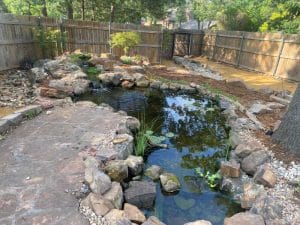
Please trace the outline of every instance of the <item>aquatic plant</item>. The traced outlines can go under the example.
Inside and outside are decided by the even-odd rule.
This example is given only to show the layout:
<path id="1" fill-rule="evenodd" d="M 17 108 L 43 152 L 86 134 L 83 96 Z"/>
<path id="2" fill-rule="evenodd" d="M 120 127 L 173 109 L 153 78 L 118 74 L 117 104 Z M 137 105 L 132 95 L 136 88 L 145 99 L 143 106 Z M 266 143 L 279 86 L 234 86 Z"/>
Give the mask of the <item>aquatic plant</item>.
<path id="1" fill-rule="evenodd" d="M 221 178 L 221 176 L 219 172 L 214 173 L 208 172 L 210 171 L 205 171 L 199 167 L 195 169 L 196 172 L 201 178 L 205 179 L 206 183 L 210 186 L 208 187 L 214 188 L 218 185 Z"/>

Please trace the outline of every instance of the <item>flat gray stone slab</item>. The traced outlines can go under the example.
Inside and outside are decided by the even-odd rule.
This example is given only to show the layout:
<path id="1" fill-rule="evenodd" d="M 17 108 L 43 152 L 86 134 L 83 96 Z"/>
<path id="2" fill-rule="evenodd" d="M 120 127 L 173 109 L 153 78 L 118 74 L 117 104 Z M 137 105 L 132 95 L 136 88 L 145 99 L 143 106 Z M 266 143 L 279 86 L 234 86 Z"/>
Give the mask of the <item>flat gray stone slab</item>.
<path id="1" fill-rule="evenodd" d="M 125 117 L 101 107 L 71 106 L 61 108 L 55 108 L 51 114 L 47 115 L 44 113 L 32 120 L 25 121 L 3 140 L 0 143 L 0 224 L 7 224 L 26 225 L 30 224 L 81 225 L 88 224 L 88 222 L 78 211 L 78 201 L 72 193 L 79 190 L 84 179 L 84 167 L 80 152 L 92 147 L 98 149 L 100 145 L 112 149 L 112 141 L 119 123 L 123 121 Z"/>

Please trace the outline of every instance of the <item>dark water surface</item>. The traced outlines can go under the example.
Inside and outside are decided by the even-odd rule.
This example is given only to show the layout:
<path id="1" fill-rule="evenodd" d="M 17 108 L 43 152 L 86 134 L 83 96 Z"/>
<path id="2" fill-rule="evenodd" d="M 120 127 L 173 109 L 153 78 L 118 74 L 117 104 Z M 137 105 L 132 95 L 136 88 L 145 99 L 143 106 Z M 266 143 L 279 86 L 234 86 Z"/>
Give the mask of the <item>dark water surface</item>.
<path id="1" fill-rule="evenodd" d="M 146 124 L 154 120 L 156 121 L 154 131 L 156 135 L 163 135 L 169 132 L 173 132 L 176 135 L 172 138 L 167 138 L 164 143 L 168 144 L 168 148 L 164 149 L 158 148 L 147 156 L 146 167 L 157 165 L 161 166 L 165 171 L 173 173 L 179 178 L 182 187 L 180 191 L 173 195 L 167 195 L 162 192 L 158 181 L 157 185 L 157 195 L 154 209 L 145 213 L 156 216 L 168 225 L 181 225 L 187 222 L 202 219 L 211 221 L 213 225 L 223 225 L 224 218 L 241 211 L 240 207 L 227 196 L 216 190 L 211 189 L 203 179 L 195 172 L 195 168 L 200 167 L 206 171 L 214 172 L 218 169 L 219 161 L 223 157 L 226 146 L 227 133 L 224 124 L 224 119 L 215 103 L 208 99 L 198 96 L 188 95 L 178 92 L 174 93 L 145 90 L 132 90 L 128 91 L 116 88 L 114 89 L 106 89 L 82 96 L 77 100 L 89 100 L 98 104 L 103 103 L 107 103 L 117 110 L 125 110 L 129 115 L 140 117 L 144 112 Z"/>

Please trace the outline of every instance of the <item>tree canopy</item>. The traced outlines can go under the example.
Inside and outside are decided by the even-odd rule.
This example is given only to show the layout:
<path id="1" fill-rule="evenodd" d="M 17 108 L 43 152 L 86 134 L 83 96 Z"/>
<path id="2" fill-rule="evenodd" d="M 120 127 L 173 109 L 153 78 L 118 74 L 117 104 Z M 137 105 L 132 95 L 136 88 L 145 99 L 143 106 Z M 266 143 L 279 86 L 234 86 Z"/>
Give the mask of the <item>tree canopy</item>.
<path id="1" fill-rule="evenodd" d="M 300 33 L 300 0 L 191 0 L 193 13 L 195 17 L 200 21 L 217 21 L 219 28 L 227 30 L 254 31 L 282 31 L 286 33 Z"/>

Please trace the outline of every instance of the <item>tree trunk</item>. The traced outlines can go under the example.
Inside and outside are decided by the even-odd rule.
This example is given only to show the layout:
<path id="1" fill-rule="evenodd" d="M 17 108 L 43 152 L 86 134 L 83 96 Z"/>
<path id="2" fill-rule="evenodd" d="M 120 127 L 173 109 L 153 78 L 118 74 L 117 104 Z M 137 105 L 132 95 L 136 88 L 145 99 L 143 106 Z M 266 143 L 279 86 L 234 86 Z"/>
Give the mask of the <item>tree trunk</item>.
<path id="1" fill-rule="evenodd" d="M 82 20 L 85 20 L 85 0 L 83 0 L 81 1 L 82 15 Z"/>
<path id="2" fill-rule="evenodd" d="M 47 17 L 48 15 L 47 11 L 46 0 L 42 0 L 42 5 L 41 12 L 42 16 Z"/>
<path id="3" fill-rule="evenodd" d="M 298 87 L 289 106 L 288 110 L 284 116 L 281 123 L 279 127 L 274 133 L 272 136 L 272 139 L 283 146 L 284 147 L 291 152 L 300 155 L 300 85 L 298 85 Z"/>
<path id="4" fill-rule="evenodd" d="M 65 0 L 66 7 L 67 17 L 69 19 L 73 19 L 74 18 L 73 15 L 73 8 L 72 1 L 70 0 Z"/>
<path id="5" fill-rule="evenodd" d="M 2 1 L 4 0 L 0 0 L 0 13 L 7 13 L 8 11 L 8 10 L 4 2 Z"/>

